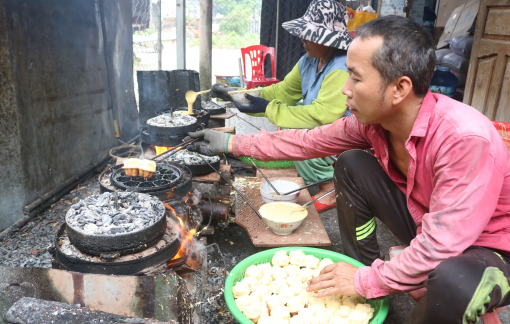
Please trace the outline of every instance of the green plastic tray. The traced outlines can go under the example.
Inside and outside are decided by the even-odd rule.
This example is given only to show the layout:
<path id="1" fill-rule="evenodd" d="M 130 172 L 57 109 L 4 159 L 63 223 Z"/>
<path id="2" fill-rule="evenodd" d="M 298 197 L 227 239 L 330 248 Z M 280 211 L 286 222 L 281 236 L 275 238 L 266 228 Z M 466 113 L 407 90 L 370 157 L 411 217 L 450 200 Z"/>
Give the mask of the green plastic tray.
<path id="1" fill-rule="evenodd" d="M 342 254 L 326 250 L 307 247 L 285 247 L 283 248 L 277 248 L 264 251 L 255 254 L 245 259 L 234 267 L 227 277 L 225 287 L 224 294 L 227 306 L 234 317 L 240 324 L 252 324 L 253 322 L 246 317 L 237 307 L 232 291 L 234 284 L 244 278 L 244 274 L 247 268 L 252 265 L 256 265 L 264 263 L 270 263 L 274 254 L 280 250 L 284 250 L 288 252 L 294 250 L 302 250 L 305 254 L 312 255 L 320 259 L 329 258 L 334 262 L 346 262 L 358 267 L 363 267 L 362 263 Z M 389 300 L 386 298 L 378 301 L 367 300 L 367 303 L 371 304 L 374 309 L 374 315 L 369 324 L 383 324 L 388 314 L 389 306 Z"/>
<path id="2" fill-rule="evenodd" d="M 291 168 L 295 165 L 293 161 L 260 161 L 251 157 L 240 157 L 239 159 L 244 162 L 251 165 L 251 164 L 250 160 L 255 161 L 254 162 L 258 167 L 267 168 L 282 169 Z"/>

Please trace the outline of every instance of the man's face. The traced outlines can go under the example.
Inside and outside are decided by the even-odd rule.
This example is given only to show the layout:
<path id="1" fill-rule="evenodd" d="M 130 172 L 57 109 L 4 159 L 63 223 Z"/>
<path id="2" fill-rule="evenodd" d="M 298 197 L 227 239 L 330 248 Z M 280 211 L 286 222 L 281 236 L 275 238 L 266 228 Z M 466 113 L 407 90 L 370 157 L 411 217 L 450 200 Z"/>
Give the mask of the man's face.
<path id="1" fill-rule="evenodd" d="M 380 124 L 390 118 L 391 100 L 387 99 L 391 85 L 382 90 L 383 81 L 379 71 L 371 64 L 371 58 L 374 52 L 382 45 L 383 41 L 382 37 L 373 37 L 366 39 L 354 39 L 348 50 L 346 63 L 349 73 L 349 78 L 342 88 L 342 93 L 347 96 L 346 104 L 349 108 L 350 112 L 355 115 L 358 121 L 363 124 Z"/>

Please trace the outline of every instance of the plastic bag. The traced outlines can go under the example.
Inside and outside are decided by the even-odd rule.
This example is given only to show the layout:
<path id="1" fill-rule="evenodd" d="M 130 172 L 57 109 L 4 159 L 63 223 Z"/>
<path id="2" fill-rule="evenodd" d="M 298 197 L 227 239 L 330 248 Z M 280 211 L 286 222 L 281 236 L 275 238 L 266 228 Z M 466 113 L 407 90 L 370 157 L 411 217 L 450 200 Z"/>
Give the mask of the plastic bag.
<path id="1" fill-rule="evenodd" d="M 363 24 L 367 22 L 375 19 L 379 17 L 377 13 L 361 11 L 362 10 L 354 10 L 348 7 L 346 7 L 348 12 L 349 19 L 347 27 L 347 29 L 351 34 L 354 38 L 355 37 L 356 29 Z"/>
<path id="2" fill-rule="evenodd" d="M 455 53 L 464 57 L 465 57 L 469 58 L 470 56 L 473 43 L 474 36 L 472 35 L 461 35 L 463 36 L 458 36 L 448 40 L 445 40 L 445 42 L 450 44 L 450 49 Z"/>
<path id="3" fill-rule="evenodd" d="M 435 52 L 436 58 L 436 62 L 437 64 L 441 63 L 444 56 L 449 54 L 453 52 L 450 49 L 446 48 L 444 49 L 436 50 Z"/>
<path id="4" fill-rule="evenodd" d="M 467 73 L 469 65 L 469 58 L 464 57 L 457 54 L 453 52 L 444 56 L 440 64 L 441 65 L 450 67 L 451 69 L 457 71 L 461 73 Z"/>

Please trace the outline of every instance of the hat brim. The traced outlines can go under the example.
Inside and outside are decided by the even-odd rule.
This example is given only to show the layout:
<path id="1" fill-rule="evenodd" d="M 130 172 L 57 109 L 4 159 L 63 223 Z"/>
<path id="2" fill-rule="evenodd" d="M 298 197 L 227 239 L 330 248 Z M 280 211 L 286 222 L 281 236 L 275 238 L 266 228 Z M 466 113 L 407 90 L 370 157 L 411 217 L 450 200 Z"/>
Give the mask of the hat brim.
<path id="1" fill-rule="evenodd" d="M 282 27 L 291 34 L 305 40 L 326 46 L 341 49 L 346 51 L 353 40 L 353 38 L 350 33 L 346 30 L 340 32 L 338 31 L 332 31 L 322 27 L 318 27 L 312 24 L 302 17 L 283 23 Z"/>

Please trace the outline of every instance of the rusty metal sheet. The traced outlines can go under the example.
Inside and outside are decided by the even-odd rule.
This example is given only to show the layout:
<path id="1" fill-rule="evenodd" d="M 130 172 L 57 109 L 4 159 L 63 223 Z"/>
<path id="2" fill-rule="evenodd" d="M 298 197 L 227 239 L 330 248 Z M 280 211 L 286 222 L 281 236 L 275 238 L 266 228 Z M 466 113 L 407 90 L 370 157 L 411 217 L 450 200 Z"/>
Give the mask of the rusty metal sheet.
<path id="1" fill-rule="evenodd" d="M 180 277 L 170 270 L 166 275 L 146 276 L 117 276 L 79 273 L 62 270 L 39 268 L 16 268 L 0 267 L 0 314 L 4 315 L 14 303 L 23 297 L 30 297 L 72 304 L 79 304 L 85 307 L 115 314 L 133 317 L 150 318 L 162 321 L 177 321 L 182 324 L 191 322 L 190 309 L 184 309 L 181 305 L 186 305 L 185 301 L 189 302 L 190 297 L 185 284 Z M 4 323 L 1 319 L 0 323 Z"/>

